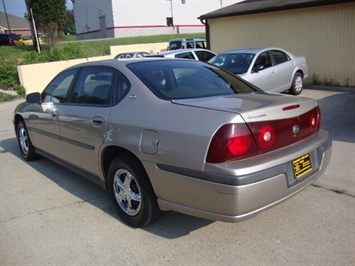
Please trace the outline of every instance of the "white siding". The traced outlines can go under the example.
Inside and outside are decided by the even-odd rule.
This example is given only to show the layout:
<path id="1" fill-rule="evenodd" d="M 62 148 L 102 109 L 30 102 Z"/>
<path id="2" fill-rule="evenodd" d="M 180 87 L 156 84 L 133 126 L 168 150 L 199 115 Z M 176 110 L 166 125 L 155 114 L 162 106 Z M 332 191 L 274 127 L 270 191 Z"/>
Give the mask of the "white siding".
<path id="1" fill-rule="evenodd" d="M 181 0 L 85 0 L 76 0 L 73 6 L 74 10 L 76 28 L 78 39 L 86 39 L 101 38 L 99 17 L 104 15 L 106 19 L 106 37 L 142 36 L 160 34 L 185 33 L 190 33 L 205 32 L 205 27 L 197 18 L 201 15 L 215 10 L 235 3 L 240 1 L 224 0 L 211 0 L 207 1 L 201 0 L 187 0 L 183 5 Z M 173 17 L 174 27 L 166 27 L 166 17 Z"/>
<path id="2" fill-rule="evenodd" d="M 78 39 L 86 39 L 101 38 L 100 23 L 100 16 L 105 16 L 106 22 L 106 27 L 109 28 L 114 26 L 113 21 L 112 5 L 111 0 L 76 0 L 73 5 L 75 19 L 75 23 L 77 35 L 79 32 Z M 112 31 L 111 33 L 106 29 L 106 37 L 114 37 Z"/>

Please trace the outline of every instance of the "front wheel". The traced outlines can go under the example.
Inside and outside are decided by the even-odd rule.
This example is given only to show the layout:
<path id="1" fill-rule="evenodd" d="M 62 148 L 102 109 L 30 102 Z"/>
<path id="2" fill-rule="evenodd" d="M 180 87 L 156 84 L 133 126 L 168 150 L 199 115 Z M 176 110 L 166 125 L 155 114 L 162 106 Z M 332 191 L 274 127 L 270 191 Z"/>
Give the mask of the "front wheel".
<path id="1" fill-rule="evenodd" d="M 139 227 L 143 227 L 155 221 L 160 216 L 160 211 L 157 202 L 157 200 L 147 175 L 145 171 L 138 160 L 129 155 L 122 155 L 115 158 L 110 165 L 108 173 L 108 190 L 110 199 L 111 199 L 118 214 L 123 221 L 130 226 L 138 228 Z"/>
<path id="2" fill-rule="evenodd" d="M 37 157 L 34 146 L 32 144 L 26 127 L 23 121 L 19 121 L 17 125 L 17 138 L 19 146 L 22 156 L 25 160 L 30 161 L 35 160 Z"/>
<path id="3" fill-rule="evenodd" d="M 301 92 L 303 88 L 303 78 L 302 74 L 298 73 L 296 73 L 293 79 L 292 84 L 290 91 L 293 95 L 299 95 Z"/>

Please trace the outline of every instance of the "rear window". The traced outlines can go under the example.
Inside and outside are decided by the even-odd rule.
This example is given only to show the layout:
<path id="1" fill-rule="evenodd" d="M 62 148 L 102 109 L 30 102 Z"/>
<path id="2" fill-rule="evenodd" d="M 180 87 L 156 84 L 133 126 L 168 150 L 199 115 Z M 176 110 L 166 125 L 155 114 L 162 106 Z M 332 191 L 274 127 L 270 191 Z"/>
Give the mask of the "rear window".
<path id="1" fill-rule="evenodd" d="M 196 61 L 164 60 L 160 61 L 148 61 L 132 63 L 127 66 L 157 97 L 168 100 L 207 97 L 232 94 L 241 93 L 248 93 L 260 90 L 246 83 L 239 78 L 217 67 Z"/>

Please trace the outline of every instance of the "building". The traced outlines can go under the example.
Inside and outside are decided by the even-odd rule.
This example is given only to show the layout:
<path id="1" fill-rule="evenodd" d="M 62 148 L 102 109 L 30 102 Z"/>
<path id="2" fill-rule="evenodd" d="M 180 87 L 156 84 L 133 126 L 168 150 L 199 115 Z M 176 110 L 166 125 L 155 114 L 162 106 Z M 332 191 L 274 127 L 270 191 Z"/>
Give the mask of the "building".
<path id="1" fill-rule="evenodd" d="M 20 35 L 29 35 L 31 34 L 29 22 L 24 18 L 23 18 L 9 14 L 6 15 L 4 12 L 0 12 L 0 33 L 14 33 Z"/>
<path id="2" fill-rule="evenodd" d="M 323 84 L 349 86 L 355 86 L 355 0 L 269 0 L 265 1 L 247 0 L 203 15 L 198 18 L 205 24 L 207 42 L 210 49 L 217 53 L 228 50 L 246 47 L 271 46 L 278 46 L 286 49 L 297 55 L 305 55 L 309 66 L 310 81 Z"/>
<path id="3" fill-rule="evenodd" d="M 180 33 L 196 33 L 205 31 L 205 27 L 197 17 L 201 14 L 212 11 L 231 4 L 239 2 L 230 0 L 211 0 L 207 1 L 201 0 L 132 0 L 102 0 L 98 1 L 76 0 L 72 0 L 74 12 L 77 37 L 80 40 L 102 38 L 111 38 L 135 36 L 141 36 Z"/>

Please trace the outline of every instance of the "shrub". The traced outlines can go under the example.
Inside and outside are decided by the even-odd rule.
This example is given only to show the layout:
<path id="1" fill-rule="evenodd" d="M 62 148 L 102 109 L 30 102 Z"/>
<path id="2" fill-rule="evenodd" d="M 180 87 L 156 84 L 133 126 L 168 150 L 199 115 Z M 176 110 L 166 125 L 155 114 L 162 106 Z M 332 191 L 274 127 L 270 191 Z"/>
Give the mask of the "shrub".
<path id="1" fill-rule="evenodd" d="M 0 61 L 0 88 L 6 88 L 13 87 L 17 84 L 19 84 L 18 74 L 17 71 L 16 62 L 14 61 L 8 60 L 4 59 L 6 60 Z"/>
<path id="2" fill-rule="evenodd" d="M 60 48 L 56 47 L 51 51 L 46 50 L 42 50 L 40 54 L 34 51 L 28 52 L 30 53 L 25 54 L 23 63 L 21 64 L 29 64 L 40 63 L 58 61 L 74 59 L 80 58 L 84 58 L 86 56 L 85 55 L 80 46 L 80 44 L 76 43 L 70 43 Z"/>

